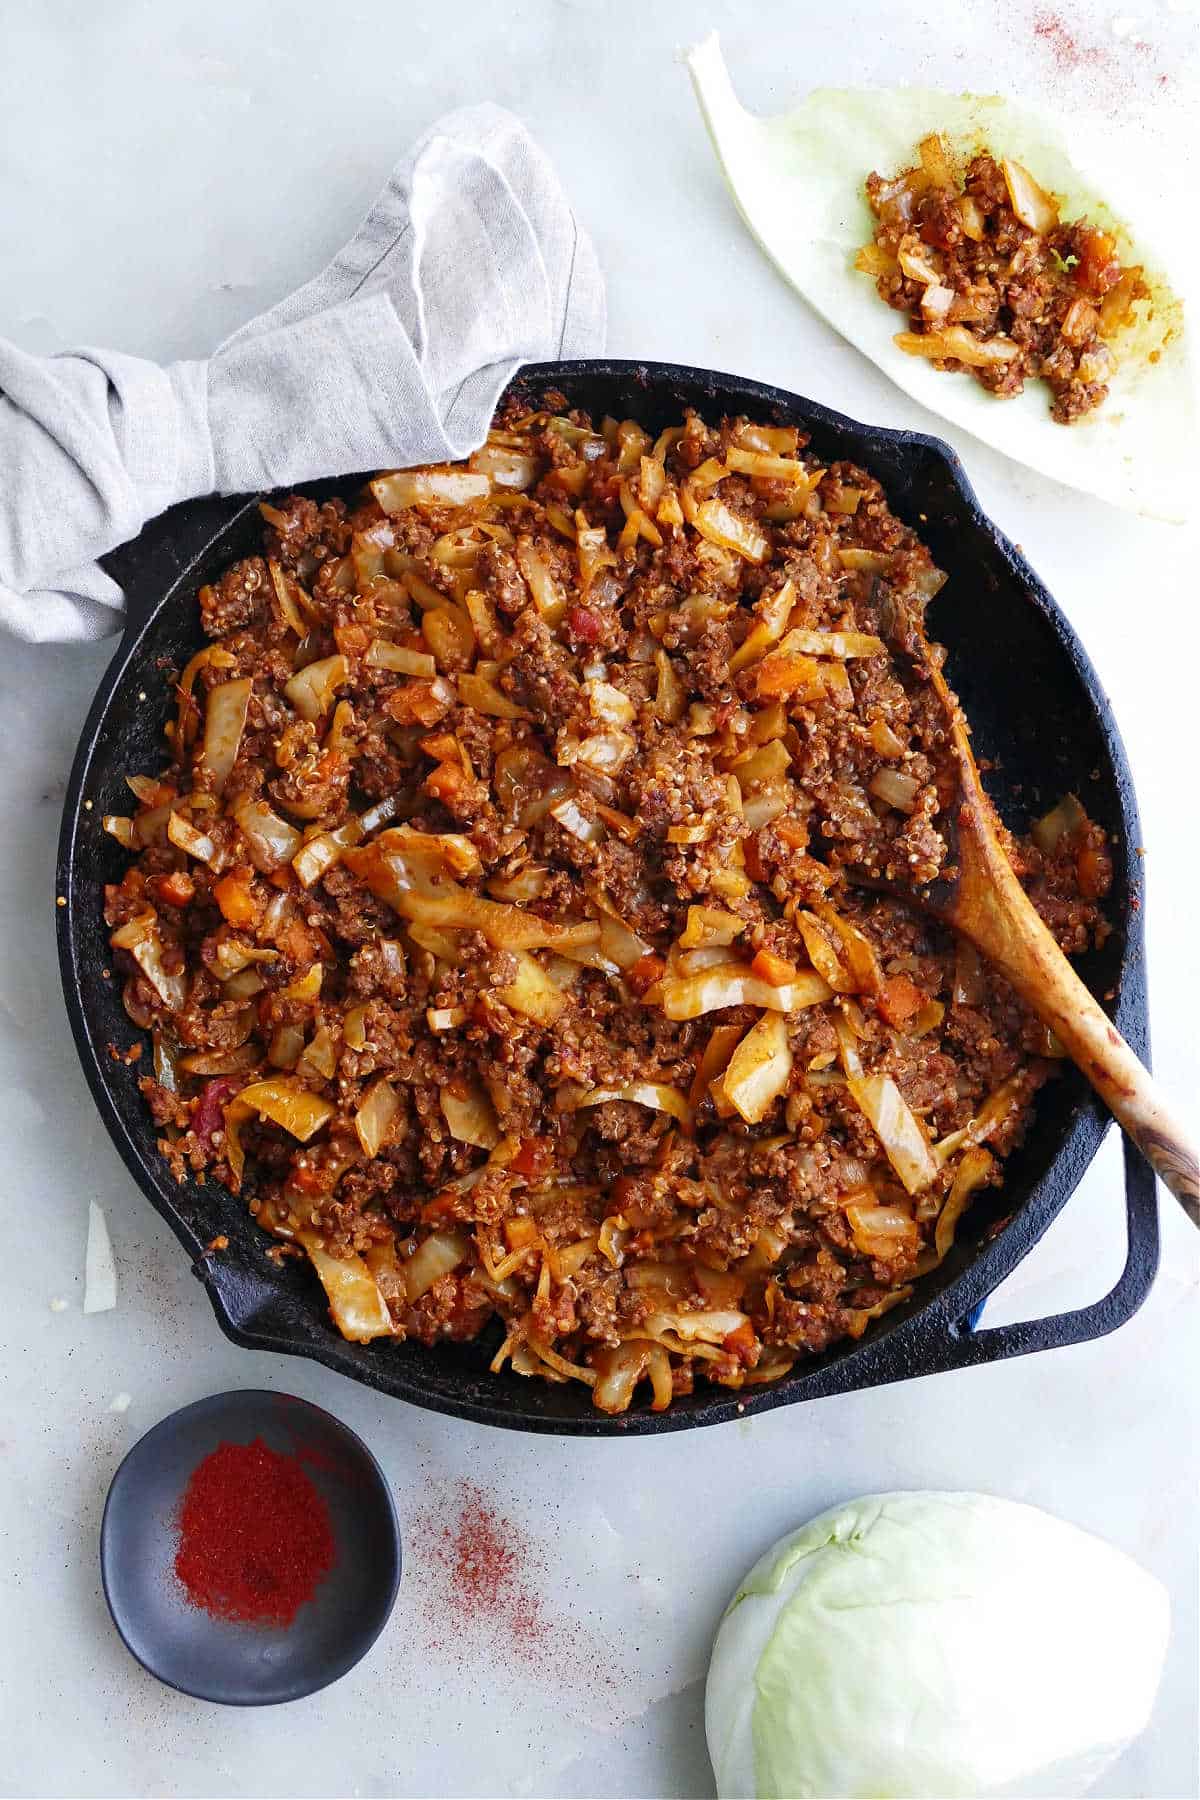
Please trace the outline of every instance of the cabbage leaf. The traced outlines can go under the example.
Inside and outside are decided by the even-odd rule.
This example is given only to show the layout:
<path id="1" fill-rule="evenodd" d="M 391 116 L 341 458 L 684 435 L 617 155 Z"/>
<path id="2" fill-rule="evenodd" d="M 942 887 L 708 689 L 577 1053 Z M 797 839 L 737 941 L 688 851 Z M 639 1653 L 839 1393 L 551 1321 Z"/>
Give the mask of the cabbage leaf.
<path id="1" fill-rule="evenodd" d="M 1068 152 L 1056 124 L 999 96 L 945 93 L 917 88 L 814 90 L 787 114 L 763 119 L 744 110 L 736 95 L 715 33 L 690 51 L 687 64 L 714 149 L 744 222 L 783 275 L 826 320 L 915 400 L 1005 454 L 1050 478 L 1125 508 L 1178 523 L 1190 515 L 1196 403 L 1180 306 L 1152 249 L 1120 220 Z M 1020 395 L 999 400 L 968 375 L 942 371 L 894 344 L 905 318 L 879 299 L 873 278 L 853 268 L 855 254 L 873 240 L 874 222 L 862 186 L 872 169 L 890 177 L 915 163 L 920 138 L 939 132 L 959 154 L 986 146 L 1025 165 L 1063 201 L 1063 218 L 1084 217 L 1114 235 L 1122 262 L 1142 264 L 1153 304 L 1112 341 L 1117 363 L 1104 404 L 1070 427 L 1052 420 L 1045 385 L 1032 380 Z"/>

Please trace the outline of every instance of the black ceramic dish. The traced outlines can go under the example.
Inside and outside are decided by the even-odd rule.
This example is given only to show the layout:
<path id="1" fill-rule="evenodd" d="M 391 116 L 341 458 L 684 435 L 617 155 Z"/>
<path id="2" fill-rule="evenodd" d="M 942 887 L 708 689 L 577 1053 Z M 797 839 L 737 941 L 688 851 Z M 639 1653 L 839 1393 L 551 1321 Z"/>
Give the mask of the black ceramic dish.
<path id="1" fill-rule="evenodd" d="M 401 1576 L 400 1532 L 386 1477 L 360 1437 L 327 1412 L 291 1395 L 261 1390 L 238 1390 L 208 1397 L 161 1420 L 127 1454 L 111 1484 L 102 1521 L 100 1549 L 103 1589 L 115 1624 L 130 1653 L 159 1679 L 182 1692 L 227 1705 L 257 1706 L 295 1700 L 328 1685 L 349 1671 L 374 1643 L 391 1613 Z M 326 1504 L 336 1547 L 335 1564 L 287 1629 L 225 1621 L 189 1604 L 174 1574 L 177 1509 L 193 1469 L 221 1443 L 249 1444 L 258 1438 L 283 1455 L 302 1455 L 304 1468 Z"/>
<path id="2" fill-rule="evenodd" d="M 66 1001 L 84 1070 L 108 1129 L 136 1181 L 188 1249 L 224 1332 L 241 1345 L 307 1355 L 358 1380 L 420 1405 L 496 1425 L 554 1433 L 621 1435 L 694 1427 L 792 1402 L 1079 1341 L 1109 1332 L 1129 1318 L 1149 1290 L 1158 1256 L 1154 1178 L 1129 1144 L 1124 1145 L 1129 1256 L 1115 1288 L 1093 1305 L 1051 1318 L 977 1331 L 970 1328 L 978 1306 L 1038 1240 L 1073 1192 L 1112 1121 L 1073 1068 L 1043 1091 L 1030 1137 L 1006 1164 L 1005 1187 L 973 1208 L 946 1263 L 856 1344 L 840 1344 L 773 1385 L 735 1393 L 703 1385 L 659 1416 L 642 1409 L 611 1419 L 594 1412 L 585 1389 L 488 1373 L 491 1341 L 427 1350 L 416 1344 L 350 1345 L 334 1333 L 315 1277 L 293 1261 L 276 1268 L 242 1202 L 213 1185 L 176 1187 L 155 1148 L 155 1131 L 136 1088 L 137 1070 L 112 1062 L 105 1046 L 130 1040 L 101 916 L 100 883 L 117 877 L 126 858 L 99 826 L 102 812 L 128 810 L 124 773 L 156 769 L 163 759 L 161 727 L 170 710 L 162 664 L 181 665 L 202 640 L 194 600 L 197 586 L 261 545 L 256 501 L 233 499 L 178 507 L 108 561 L 129 596 L 126 632 L 86 723 L 67 793 L 58 867 L 59 943 Z M 949 673 L 974 727 L 975 751 L 997 761 L 988 783 L 1008 823 L 1018 829 L 1073 789 L 1114 839 L 1113 935 L 1081 968 L 1092 989 L 1112 998 L 1113 1017 L 1139 1055 L 1149 1057 L 1137 850 L 1141 836 L 1130 772 L 1105 694 L 1075 632 L 1021 555 L 982 513 L 955 454 L 931 436 L 867 427 L 785 391 L 726 375 L 670 365 L 599 361 L 531 366 L 516 385 L 535 400 L 551 385 L 597 415 L 633 416 L 654 431 L 678 420 L 684 406 L 805 426 L 821 459 L 851 458 L 881 479 L 894 510 L 917 529 L 951 579 L 931 609 L 931 633 L 950 648 Z M 203 1248 L 218 1231 L 229 1236 L 229 1250 L 211 1256 Z M 361 484 L 349 482 L 312 490 L 349 493 Z"/>

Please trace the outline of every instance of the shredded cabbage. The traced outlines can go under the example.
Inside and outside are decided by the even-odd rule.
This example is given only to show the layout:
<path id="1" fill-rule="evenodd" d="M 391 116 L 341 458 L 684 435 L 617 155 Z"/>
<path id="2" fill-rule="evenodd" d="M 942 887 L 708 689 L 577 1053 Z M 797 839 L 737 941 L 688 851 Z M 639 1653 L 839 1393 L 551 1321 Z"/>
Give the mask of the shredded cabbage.
<path id="1" fill-rule="evenodd" d="M 407 1298 L 410 1304 L 414 1303 L 441 1277 L 454 1271 L 466 1260 L 469 1253 L 468 1239 L 459 1231 L 436 1231 L 424 1240 L 403 1267 Z"/>
<path id="2" fill-rule="evenodd" d="M 794 1060 L 789 1046 L 786 1021 L 780 1013 L 763 1016 L 739 1043 L 719 1080 L 724 1097 L 749 1125 L 761 1123 L 786 1088 Z"/>
<path id="3" fill-rule="evenodd" d="M 399 1100 L 389 1077 L 383 1076 L 373 1084 L 355 1113 L 355 1130 L 364 1153 L 369 1158 L 374 1158 L 385 1143 L 399 1105 Z"/>
<path id="4" fill-rule="evenodd" d="M 831 998 L 832 989 L 816 971 L 801 971 L 795 982 L 778 988 L 751 974 L 746 964 L 728 963 L 723 966 L 678 979 L 667 979 L 662 982 L 662 1006 L 667 1017 L 676 1020 L 692 1019 L 712 1011 L 735 1005 L 751 1005 L 783 1013 L 790 1013 Z"/>
<path id="5" fill-rule="evenodd" d="M 625 1101 L 668 1113 L 690 1130 L 692 1122 L 692 1109 L 684 1095 L 676 1088 L 660 1083 L 636 1082 L 621 1087 L 593 1089 L 578 1102 L 577 1110 L 581 1110 L 613 1101 Z"/>
<path id="6" fill-rule="evenodd" d="M 212 775 L 215 792 L 220 794 L 236 760 L 245 728 L 253 683 L 250 678 L 228 681 L 215 687 L 209 693 L 206 706 L 205 733 L 202 760 Z"/>
<path id="7" fill-rule="evenodd" d="M 328 1252 L 314 1233 L 303 1231 L 297 1234 L 326 1293 L 335 1325 L 342 1336 L 351 1341 L 365 1343 L 379 1337 L 393 1334 L 394 1327 L 390 1312 L 371 1270 L 360 1255 L 334 1256 Z"/>
<path id="8" fill-rule="evenodd" d="M 459 1141 L 491 1151 L 500 1142 L 501 1134 L 492 1101 L 482 1088 L 472 1083 L 463 1082 L 442 1087 L 439 1093 L 440 1107 L 452 1136 Z"/>

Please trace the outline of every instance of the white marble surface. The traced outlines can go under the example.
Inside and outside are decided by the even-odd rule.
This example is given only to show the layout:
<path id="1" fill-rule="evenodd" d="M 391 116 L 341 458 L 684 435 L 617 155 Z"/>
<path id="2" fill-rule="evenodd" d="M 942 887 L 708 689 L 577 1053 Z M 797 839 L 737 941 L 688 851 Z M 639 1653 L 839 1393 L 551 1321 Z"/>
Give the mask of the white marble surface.
<path id="1" fill-rule="evenodd" d="M 711 1632 L 732 1581 L 777 1533 L 841 1496 L 896 1486 L 975 1487 L 1036 1502 L 1105 1535 L 1161 1575 L 1174 1596 L 1174 1636 L 1156 1717 L 1099 1791 L 1160 1798 L 1196 1792 L 1197 1239 L 1166 1201 L 1163 1272 L 1143 1312 L 1116 1337 L 1050 1355 L 832 1400 L 716 1431 L 627 1444 L 540 1440 L 484 1430 L 385 1402 L 308 1364 L 240 1353 L 222 1339 L 174 1241 L 125 1176 L 90 1106 L 62 1015 L 53 947 L 52 868 L 60 798 L 78 729 L 106 654 L 5 647 L 0 659 L 4 752 L 0 762 L 0 1110 L 7 1153 L 0 1188 L 5 1231 L 0 1406 L 0 1793 L 18 1795 L 710 1795 L 699 1686 Z M 0 71 L 0 328 L 34 349 L 97 341 L 160 357 L 197 353 L 310 272 L 345 237 L 408 139 L 446 105 L 489 96 L 521 110 L 558 160 L 609 271 L 613 353 L 692 360 L 783 383 L 865 418 L 937 428 L 803 308 L 752 248 L 719 187 L 675 50 L 716 24 L 748 101 L 767 110 L 808 82 L 988 84 L 1047 102 L 1149 163 L 1148 207 L 1181 188 L 1152 152 L 1182 142 L 1196 103 L 1196 17 L 1178 0 L 1067 7 L 1083 55 L 1070 67 L 1048 5 L 846 0 L 831 12 L 778 0 L 415 5 L 347 0 L 339 8 L 177 0 L 7 0 Z M 263 1713 L 230 1713 L 171 1694 L 133 1665 L 111 1630 L 99 1591 L 95 1538 L 107 1480 L 133 1439 L 170 1409 L 221 1387 L 253 1383 L 289 1388 L 334 1409 L 366 1436 L 392 1477 L 403 1517 L 441 1503 L 464 1474 L 487 1483 L 542 1549 L 541 1604 L 564 1627 L 562 1658 L 515 1669 L 501 1642 L 464 1638 L 453 1656 L 429 1646 L 430 1569 L 414 1556 L 391 1626 L 365 1664 L 314 1701 Z M 1080 628 L 1115 702 L 1143 805 L 1156 1065 L 1180 1109 L 1197 1110 L 1196 895 L 1195 711 L 1197 533 L 1132 520 L 1033 479 L 967 440 L 958 445 L 986 506 L 1027 552 Z M 993 1305 L 994 1320 L 1082 1303 L 1104 1291 L 1121 1264 L 1119 1161 L 1110 1143 L 1057 1225 Z M 93 1318 L 80 1313 L 87 1199 L 107 1207 L 122 1277 L 120 1310 Z"/>

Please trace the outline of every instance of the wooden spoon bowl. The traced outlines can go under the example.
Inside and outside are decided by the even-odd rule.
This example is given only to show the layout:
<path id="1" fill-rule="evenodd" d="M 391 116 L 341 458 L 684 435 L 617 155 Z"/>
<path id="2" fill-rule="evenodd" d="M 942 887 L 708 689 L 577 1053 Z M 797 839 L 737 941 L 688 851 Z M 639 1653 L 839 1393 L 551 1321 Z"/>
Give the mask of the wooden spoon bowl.
<path id="1" fill-rule="evenodd" d="M 1054 939 L 1016 875 L 1002 844 L 996 812 L 982 785 L 962 710 L 933 657 L 923 633 L 917 633 L 915 662 L 939 699 L 948 727 L 947 743 L 955 780 L 954 796 L 943 812 L 951 849 L 944 877 L 905 896 L 962 934 L 1005 976 L 1020 997 L 1055 1036 L 1196 1226 L 1200 1227 L 1200 1174 L 1196 1150 L 1172 1115 L 1150 1073 L 1129 1046 Z"/>

